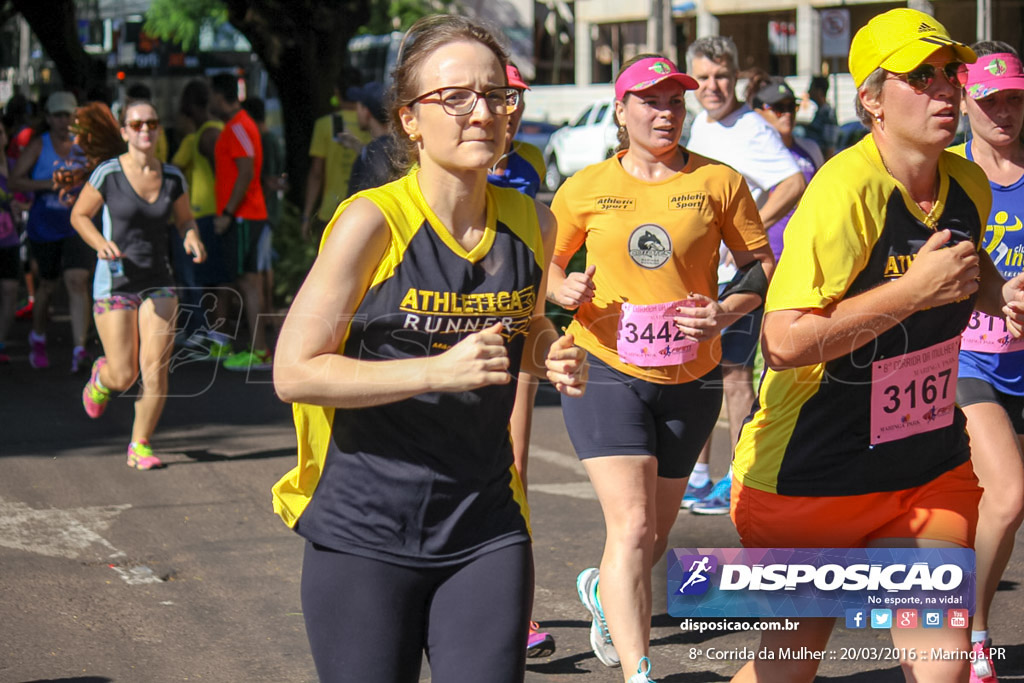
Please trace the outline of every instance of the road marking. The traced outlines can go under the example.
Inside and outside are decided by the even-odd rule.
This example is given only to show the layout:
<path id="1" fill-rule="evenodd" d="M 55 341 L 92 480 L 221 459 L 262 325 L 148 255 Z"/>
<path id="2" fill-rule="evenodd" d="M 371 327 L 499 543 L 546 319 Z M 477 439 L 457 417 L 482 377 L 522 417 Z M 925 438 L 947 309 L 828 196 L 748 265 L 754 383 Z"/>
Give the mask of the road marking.
<path id="1" fill-rule="evenodd" d="M 62 509 L 34 509 L 23 503 L 6 501 L 0 498 L 0 546 L 48 556 L 76 559 L 87 549 L 93 546 L 99 546 L 107 552 L 105 559 L 124 557 L 124 553 L 113 546 L 99 533 L 106 530 L 117 516 L 133 506 L 128 504 Z"/>
<path id="2" fill-rule="evenodd" d="M 529 493 L 540 492 L 555 495 L 559 495 L 581 499 L 590 500 L 596 500 L 596 494 L 591 483 L 588 481 L 584 482 L 578 482 L 547 484 L 531 484 L 529 487 Z"/>
<path id="3" fill-rule="evenodd" d="M 144 565 L 131 567 L 122 567 L 110 564 L 110 568 L 117 572 L 122 579 L 129 585 L 141 585 L 155 583 L 161 583 L 164 581 L 154 573 L 152 569 Z"/>
<path id="4" fill-rule="evenodd" d="M 578 472 L 584 472 L 582 465 L 576 456 L 549 449 L 531 443 L 529 451 L 529 458 L 539 460 Z"/>

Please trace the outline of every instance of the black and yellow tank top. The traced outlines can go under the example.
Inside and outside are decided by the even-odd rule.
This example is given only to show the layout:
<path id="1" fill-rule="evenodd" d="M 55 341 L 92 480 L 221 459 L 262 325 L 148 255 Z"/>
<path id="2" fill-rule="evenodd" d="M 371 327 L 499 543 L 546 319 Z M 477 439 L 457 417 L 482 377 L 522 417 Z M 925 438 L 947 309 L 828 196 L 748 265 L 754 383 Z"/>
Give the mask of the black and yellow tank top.
<path id="1" fill-rule="evenodd" d="M 298 439 L 298 465 L 274 486 L 274 510 L 303 537 L 337 550 L 409 566 L 433 566 L 462 562 L 482 553 L 529 540 L 526 506 L 514 467 L 508 425 L 515 394 L 515 382 L 458 393 L 427 393 L 394 403 L 358 409 L 335 409 L 299 404 L 293 406 Z M 360 196 L 374 202 L 386 218 L 392 239 L 349 325 L 339 353 L 371 362 L 439 355 L 470 334 L 501 321 L 511 364 L 510 373 L 516 377 L 543 270 L 543 244 L 533 200 L 511 189 L 487 187 L 487 223 L 483 239 L 468 253 L 439 221 L 422 197 L 415 173 L 387 185 L 360 193 L 339 206 L 328 230 L 351 201 Z"/>
<path id="2" fill-rule="evenodd" d="M 875 337 L 861 339 L 857 348 L 829 362 L 781 370 L 765 369 L 753 413 L 742 428 L 733 463 L 734 476 L 745 486 L 790 496 L 843 496 L 905 489 L 922 485 L 965 462 L 970 456 L 964 413 L 953 405 L 951 424 L 883 442 L 872 424 L 872 402 L 901 419 L 936 419 L 927 412 L 929 399 L 942 392 L 944 396 L 955 397 L 955 373 L 941 373 L 887 388 L 878 378 L 887 361 L 917 362 L 931 346 L 959 338 L 971 314 L 976 294 L 957 302 L 919 311 Z M 946 151 L 939 159 L 940 191 L 933 212 L 927 217 L 886 170 L 871 135 L 829 161 L 813 178 L 786 230 L 784 250 L 767 294 L 765 310 L 822 309 L 904 275 L 920 249 L 936 230 L 950 229 L 950 244 L 967 240 L 978 250 L 992 199 L 986 178 L 978 166 Z"/>

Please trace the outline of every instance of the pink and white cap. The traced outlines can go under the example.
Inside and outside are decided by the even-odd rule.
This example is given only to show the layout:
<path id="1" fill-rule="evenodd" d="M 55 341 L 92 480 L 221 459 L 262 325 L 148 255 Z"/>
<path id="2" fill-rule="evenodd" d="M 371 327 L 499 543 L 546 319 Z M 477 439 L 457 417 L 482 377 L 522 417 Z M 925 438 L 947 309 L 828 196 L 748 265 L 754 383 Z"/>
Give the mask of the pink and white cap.
<path id="1" fill-rule="evenodd" d="M 978 57 L 975 63 L 967 65 L 967 79 L 964 87 L 968 95 L 973 99 L 982 99 L 1002 90 L 1024 90 L 1024 72 L 1020 58 L 1010 53 L 995 53 Z"/>
<path id="2" fill-rule="evenodd" d="M 650 57 L 639 60 L 627 68 L 617 79 L 615 85 L 615 96 L 617 100 L 622 100 L 627 93 L 645 90 L 667 79 L 675 80 L 683 86 L 684 90 L 694 90 L 698 88 L 697 80 L 679 71 L 673 62 L 663 57 Z"/>

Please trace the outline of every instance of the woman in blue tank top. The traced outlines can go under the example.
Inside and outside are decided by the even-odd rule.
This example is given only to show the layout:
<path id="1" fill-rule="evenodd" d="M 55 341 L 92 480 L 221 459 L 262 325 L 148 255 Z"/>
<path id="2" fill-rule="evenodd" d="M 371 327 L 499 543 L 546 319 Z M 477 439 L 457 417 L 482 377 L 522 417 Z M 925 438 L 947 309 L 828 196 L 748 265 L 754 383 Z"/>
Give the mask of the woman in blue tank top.
<path id="1" fill-rule="evenodd" d="M 50 303 L 62 272 L 69 297 L 69 307 L 74 345 L 71 364 L 72 373 L 88 368 L 89 355 L 85 348 L 88 333 L 90 300 L 88 288 L 91 265 L 94 259 L 89 249 L 70 226 L 70 204 L 61 198 L 54 180 L 54 173 L 81 163 L 70 133 L 70 126 L 76 104 L 74 96 L 68 92 L 54 92 L 46 101 L 46 130 L 32 139 L 20 156 L 11 174 L 11 189 L 18 192 L 33 192 L 35 196 L 28 218 L 27 231 L 32 255 L 39 277 L 33 314 L 32 330 L 29 335 L 30 363 L 34 368 L 48 368 L 49 364 L 46 342 Z"/>
<path id="2" fill-rule="evenodd" d="M 1010 338 L 1003 321 L 975 310 L 962 336 L 956 399 L 967 417 L 972 463 L 982 489 L 975 548 L 977 567 L 976 609 L 972 625 L 971 683 L 996 681 L 988 631 L 992 602 L 1014 546 L 1014 538 L 1024 516 L 1024 341 Z M 984 41 L 973 46 L 979 61 L 969 66 L 962 104 L 970 123 L 973 138 L 952 150 L 979 164 L 989 179 L 993 201 L 982 243 L 1002 276 L 1008 280 L 1024 271 L 1024 144 L 1020 141 L 1024 115 L 1024 75 L 1021 61 L 1011 46 L 1003 43 Z"/>

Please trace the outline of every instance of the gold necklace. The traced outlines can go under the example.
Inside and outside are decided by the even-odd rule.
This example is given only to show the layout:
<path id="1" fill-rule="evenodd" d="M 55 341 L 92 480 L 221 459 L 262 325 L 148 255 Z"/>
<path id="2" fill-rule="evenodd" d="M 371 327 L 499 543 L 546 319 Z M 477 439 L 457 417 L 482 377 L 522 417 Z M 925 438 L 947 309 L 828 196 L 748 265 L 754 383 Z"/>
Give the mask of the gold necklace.
<path id="1" fill-rule="evenodd" d="M 921 206 L 921 202 L 912 199 L 925 216 L 923 221 L 926 226 L 933 230 L 937 227 L 938 216 L 936 215 L 936 211 L 939 207 L 939 193 L 940 179 L 936 178 L 933 197 L 930 201 L 931 207 L 929 211 L 925 213 Z M 898 183 L 899 182 L 886 163 L 880 152 L 879 157 L 886 172 Z M 909 196 L 909 187 L 907 190 Z"/>

